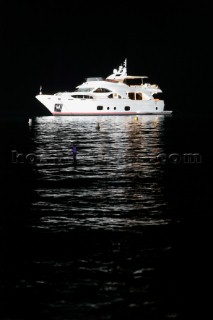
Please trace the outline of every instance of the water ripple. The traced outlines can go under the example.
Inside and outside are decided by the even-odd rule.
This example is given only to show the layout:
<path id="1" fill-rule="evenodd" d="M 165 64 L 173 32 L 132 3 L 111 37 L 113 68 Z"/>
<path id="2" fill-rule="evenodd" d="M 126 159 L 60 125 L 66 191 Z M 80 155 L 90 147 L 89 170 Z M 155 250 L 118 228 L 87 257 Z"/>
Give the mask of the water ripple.
<path id="1" fill-rule="evenodd" d="M 164 195 L 163 176 L 164 172 L 161 166 L 155 161 L 157 154 L 164 151 L 164 116 L 141 116 L 136 120 L 132 117 L 37 117 L 33 124 L 33 140 L 35 148 L 35 154 L 38 160 L 33 166 L 37 175 L 36 186 L 37 199 L 32 204 L 31 210 L 34 214 L 38 213 L 40 217 L 39 228 L 44 228 L 52 230 L 64 230 L 81 226 L 88 228 L 119 229 L 119 230 L 141 226 L 166 224 L 170 221 L 169 216 L 165 214 L 168 205 Z M 77 164 L 72 161 L 72 146 L 75 142 L 77 146 Z M 96 129 L 99 123 L 99 130 Z"/>

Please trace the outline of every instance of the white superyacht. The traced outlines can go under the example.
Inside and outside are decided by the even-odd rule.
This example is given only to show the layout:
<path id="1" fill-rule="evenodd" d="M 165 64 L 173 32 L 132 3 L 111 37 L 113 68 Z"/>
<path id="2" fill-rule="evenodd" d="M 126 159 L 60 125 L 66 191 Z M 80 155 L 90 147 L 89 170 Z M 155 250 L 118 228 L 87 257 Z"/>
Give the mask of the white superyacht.
<path id="1" fill-rule="evenodd" d="M 82 115 L 86 116 L 95 115 L 125 115 L 156 114 L 171 114 L 173 111 L 164 111 L 164 101 L 160 97 L 162 91 L 156 84 L 152 85 L 143 81 L 147 76 L 133 76 L 127 75 L 127 59 L 124 62 L 118 69 L 114 69 L 111 75 L 104 79 L 99 77 L 95 78 L 87 78 L 85 82 L 75 88 L 77 89 L 72 92 L 59 92 L 52 95 L 50 94 L 43 94 L 40 87 L 40 93 L 36 97 L 50 112 L 52 115 L 56 116 L 71 115 L 69 116 Z"/>

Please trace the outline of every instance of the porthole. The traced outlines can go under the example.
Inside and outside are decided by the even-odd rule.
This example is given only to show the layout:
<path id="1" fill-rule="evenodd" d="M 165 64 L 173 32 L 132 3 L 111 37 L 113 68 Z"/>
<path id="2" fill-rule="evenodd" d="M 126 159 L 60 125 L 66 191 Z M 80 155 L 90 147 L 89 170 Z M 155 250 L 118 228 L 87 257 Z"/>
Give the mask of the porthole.
<path id="1" fill-rule="evenodd" d="M 131 110 L 130 109 L 130 107 L 129 106 L 125 106 L 124 110 L 127 111 Z"/>

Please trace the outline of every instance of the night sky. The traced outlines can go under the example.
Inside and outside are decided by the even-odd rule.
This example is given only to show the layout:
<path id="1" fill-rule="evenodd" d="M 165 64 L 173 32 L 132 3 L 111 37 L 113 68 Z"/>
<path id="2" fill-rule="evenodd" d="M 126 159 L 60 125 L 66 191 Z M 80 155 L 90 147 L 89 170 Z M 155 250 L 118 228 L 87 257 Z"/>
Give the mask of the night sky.
<path id="1" fill-rule="evenodd" d="M 206 0 L 197 2 L 177 1 L 162 1 L 154 2 L 140 1 L 140 6 L 135 2 L 116 2 L 111 1 L 95 3 L 90 1 L 85 2 L 62 1 L 22 1 L 8 2 L 0 12 L 1 62 L 1 94 L 0 115 L 41 115 L 47 113 L 45 109 L 34 97 L 39 91 L 39 85 L 43 86 L 43 93 L 54 93 L 58 91 L 71 91 L 89 76 L 107 76 L 127 58 L 128 74 L 149 76 L 149 82 L 158 84 L 163 91 L 167 110 L 173 110 L 178 113 L 197 112 L 202 108 L 210 112 L 212 107 L 209 103 L 209 94 L 205 85 L 209 88 L 211 76 L 210 72 L 211 20 L 210 4 Z"/>

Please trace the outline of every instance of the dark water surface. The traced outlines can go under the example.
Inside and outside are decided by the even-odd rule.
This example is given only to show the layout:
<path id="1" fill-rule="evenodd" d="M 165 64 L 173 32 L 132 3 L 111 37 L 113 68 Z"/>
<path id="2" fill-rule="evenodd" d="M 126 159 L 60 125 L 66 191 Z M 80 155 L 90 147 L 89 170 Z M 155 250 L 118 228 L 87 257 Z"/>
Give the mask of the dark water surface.
<path id="1" fill-rule="evenodd" d="M 1 253 L 0 264 L 0 319 L 51 319 L 55 320 L 80 319 L 191 319 L 195 313 L 205 318 L 211 308 L 209 295 L 211 268 L 212 190 L 211 149 L 209 143 L 211 128 L 210 119 L 156 116 L 63 117 L 35 117 L 30 124 L 24 119 L 1 120 L 1 203 L 0 226 Z M 73 162 L 72 147 L 75 142 L 77 149 L 77 163 Z M 186 153 L 198 154 L 190 160 L 183 155 Z M 158 157 L 163 153 L 167 160 Z M 177 155 L 168 159 L 173 153 Z"/>

